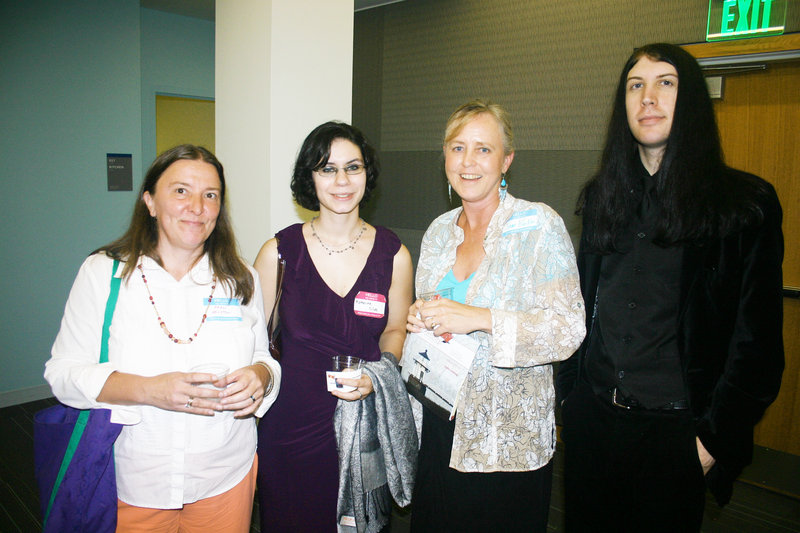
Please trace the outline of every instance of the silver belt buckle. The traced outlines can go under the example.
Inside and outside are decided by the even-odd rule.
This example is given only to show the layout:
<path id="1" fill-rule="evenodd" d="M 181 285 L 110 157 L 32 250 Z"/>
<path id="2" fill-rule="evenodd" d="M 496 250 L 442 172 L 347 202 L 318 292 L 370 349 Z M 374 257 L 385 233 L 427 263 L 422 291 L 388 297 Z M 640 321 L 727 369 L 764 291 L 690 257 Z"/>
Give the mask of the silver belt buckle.
<path id="1" fill-rule="evenodd" d="M 630 410 L 631 408 L 632 407 L 617 402 L 617 393 L 618 389 L 616 387 L 613 389 L 612 396 L 612 404 L 615 406 L 626 409 Z"/>

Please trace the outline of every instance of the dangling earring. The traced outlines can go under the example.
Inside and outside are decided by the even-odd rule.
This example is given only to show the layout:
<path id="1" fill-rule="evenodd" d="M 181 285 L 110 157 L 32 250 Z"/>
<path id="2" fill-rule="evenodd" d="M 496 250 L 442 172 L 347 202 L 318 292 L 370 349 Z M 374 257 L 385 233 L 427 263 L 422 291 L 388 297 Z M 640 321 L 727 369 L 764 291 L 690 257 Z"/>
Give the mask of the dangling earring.
<path id="1" fill-rule="evenodd" d="M 502 180 L 500 185 L 499 192 L 500 200 L 503 201 L 505 200 L 508 186 L 505 177 L 505 173 L 501 173 Z"/>
<path id="2" fill-rule="evenodd" d="M 449 204 L 452 204 L 452 188 L 450 183 L 448 181 L 448 194 Z"/>

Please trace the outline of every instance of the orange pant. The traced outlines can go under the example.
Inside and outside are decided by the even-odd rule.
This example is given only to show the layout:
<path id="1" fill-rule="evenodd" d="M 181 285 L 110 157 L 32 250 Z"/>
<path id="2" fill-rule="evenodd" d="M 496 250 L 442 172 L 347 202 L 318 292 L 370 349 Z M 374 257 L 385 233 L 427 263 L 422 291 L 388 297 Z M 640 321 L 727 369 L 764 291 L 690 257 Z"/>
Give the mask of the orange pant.
<path id="1" fill-rule="evenodd" d="M 227 492 L 186 505 L 181 509 L 157 509 L 132 506 L 118 500 L 118 516 L 117 533 L 204 533 L 208 532 L 231 533 L 248 533 L 250 528 L 255 487 L 256 483 L 258 458 L 256 455 L 252 468 L 242 481 Z"/>

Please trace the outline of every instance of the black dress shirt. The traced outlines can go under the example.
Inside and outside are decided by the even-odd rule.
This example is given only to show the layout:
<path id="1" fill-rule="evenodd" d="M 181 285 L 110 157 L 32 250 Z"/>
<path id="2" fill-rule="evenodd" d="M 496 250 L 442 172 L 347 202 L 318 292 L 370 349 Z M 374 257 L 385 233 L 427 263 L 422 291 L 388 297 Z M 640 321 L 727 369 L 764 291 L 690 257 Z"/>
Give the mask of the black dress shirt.
<path id="1" fill-rule="evenodd" d="M 617 252 L 603 256 L 597 296 L 597 315 L 591 332 L 586 360 L 586 376 L 596 393 L 604 394 L 616 387 L 623 397 L 634 400 L 646 408 L 654 409 L 687 398 L 677 343 L 677 331 L 680 271 L 682 252 L 681 246 L 663 247 L 653 243 L 653 229 L 659 215 L 658 207 L 654 200 L 656 194 L 655 177 L 649 175 L 639 160 L 638 169 L 642 179 L 640 187 L 629 192 L 640 198 L 640 207 L 637 214 L 626 229 L 619 232 L 615 241 Z"/>

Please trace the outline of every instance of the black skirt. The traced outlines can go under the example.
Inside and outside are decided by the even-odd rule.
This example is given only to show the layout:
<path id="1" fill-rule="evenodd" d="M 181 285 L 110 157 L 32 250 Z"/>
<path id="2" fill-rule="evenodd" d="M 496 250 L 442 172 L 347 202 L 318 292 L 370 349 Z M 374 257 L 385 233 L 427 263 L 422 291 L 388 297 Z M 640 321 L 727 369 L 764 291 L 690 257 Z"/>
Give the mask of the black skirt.
<path id="1" fill-rule="evenodd" d="M 455 422 L 442 419 L 428 409 L 424 409 L 422 436 L 418 468 L 411 509 L 411 529 L 412 533 L 435 532 L 479 532 L 492 531 L 515 532 L 546 532 L 547 526 L 553 470 L 552 461 L 538 470 L 517 472 L 469 473 L 456 471 L 448 466 L 452 447 Z"/>

